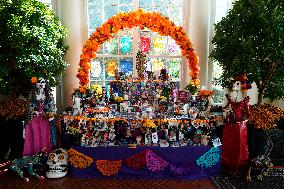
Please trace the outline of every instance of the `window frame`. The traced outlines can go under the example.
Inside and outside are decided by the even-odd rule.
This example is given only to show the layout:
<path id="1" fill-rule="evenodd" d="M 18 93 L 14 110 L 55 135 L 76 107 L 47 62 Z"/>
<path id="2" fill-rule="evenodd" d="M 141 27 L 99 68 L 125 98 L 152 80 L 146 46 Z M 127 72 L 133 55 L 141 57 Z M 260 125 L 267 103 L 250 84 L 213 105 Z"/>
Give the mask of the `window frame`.
<path id="1" fill-rule="evenodd" d="M 131 54 L 129 55 L 123 55 L 118 53 L 118 55 L 104 54 L 97 54 L 97 58 L 107 58 L 112 57 L 118 60 L 117 65 L 121 64 L 120 63 L 120 58 L 130 58 L 134 61 L 132 61 L 133 68 L 132 72 L 134 77 L 137 77 L 136 64 L 135 58 L 139 48 L 139 31 L 137 28 L 136 30 L 133 34 L 132 47 L 133 49 Z M 185 68 L 186 63 L 186 59 L 181 55 L 183 54 L 177 55 L 156 55 L 148 54 L 146 59 L 158 58 L 167 59 L 172 58 L 170 59 L 180 58 L 180 71 L 181 71 L 179 80 L 174 80 L 174 82 L 182 83 L 182 79 L 183 80 L 187 78 L 183 78 L 183 72 L 187 72 L 187 68 Z M 83 5 L 82 26 L 82 34 L 83 32 L 82 40 L 85 41 L 89 38 L 90 33 L 89 32 L 89 23 L 88 4 L 88 0 L 83 0 Z M 189 17 L 188 10 L 189 8 L 187 0 L 183 0 L 182 11 L 183 19 L 181 23 L 183 28 L 188 28 L 189 22 Z M 94 80 L 89 77 L 90 80 L 89 85 L 90 86 L 92 82 L 104 83 L 103 84 L 105 87 L 105 83 L 111 81 L 106 79 L 105 74 L 105 70 L 104 71 L 104 76 L 103 80 Z M 137 10 L 139 7 L 139 0 L 133 0 L 133 5 L 134 9 L 132 10 Z M 167 41 L 166 48 L 168 48 L 168 38 Z M 119 50 L 119 40 L 118 43 L 118 52 Z M 166 66 L 168 67 L 168 62 L 166 62 Z M 155 33 L 149 30 L 147 30 L 153 33 Z M 106 69 L 104 67 L 101 69 Z M 154 0 L 152 0 L 153 4 Z M 187 29 L 186 32 L 188 33 Z"/>

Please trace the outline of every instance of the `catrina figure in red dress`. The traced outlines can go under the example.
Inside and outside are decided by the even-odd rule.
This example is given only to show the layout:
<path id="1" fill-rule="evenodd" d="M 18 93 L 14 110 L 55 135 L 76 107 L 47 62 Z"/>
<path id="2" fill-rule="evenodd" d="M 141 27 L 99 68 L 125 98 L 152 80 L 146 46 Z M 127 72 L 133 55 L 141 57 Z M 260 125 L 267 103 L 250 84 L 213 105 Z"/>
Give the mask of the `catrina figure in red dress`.
<path id="1" fill-rule="evenodd" d="M 222 159 L 223 171 L 229 173 L 234 174 L 238 174 L 241 169 L 246 167 L 248 160 L 248 154 L 247 131 L 247 124 L 249 116 L 249 96 L 243 98 L 243 94 L 246 90 L 251 88 L 251 86 L 248 82 L 246 75 L 242 75 L 234 78 L 233 83 L 232 92 L 229 97 L 227 94 L 227 104 L 225 107 L 225 123 L 223 131 L 222 146 Z"/>

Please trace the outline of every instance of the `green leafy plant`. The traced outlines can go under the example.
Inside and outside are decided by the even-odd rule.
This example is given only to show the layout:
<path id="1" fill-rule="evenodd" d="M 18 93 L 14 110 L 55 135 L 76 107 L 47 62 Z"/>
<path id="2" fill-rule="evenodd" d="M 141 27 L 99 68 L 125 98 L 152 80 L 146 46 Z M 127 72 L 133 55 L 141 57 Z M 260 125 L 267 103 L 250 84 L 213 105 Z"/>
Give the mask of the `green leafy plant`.
<path id="1" fill-rule="evenodd" d="M 199 87 L 190 83 L 188 83 L 185 87 L 184 89 L 189 91 L 192 95 L 194 95 L 199 91 Z"/>
<path id="2" fill-rule="evenodd" d="M 30 90 L 32 86 L 31 82 L 31 78 L 41 76 L 49 80 L 50 86 L 55 86 L 60 81 L 60 77 L 67 65 L 63 58 L 68 48 L 63 45 L 63 40 L 67 35 L 67 31 L 66 29 L 55 15 L 46 5 L 35 0 L 1 0 L 0 3 L 0 90 L 2 94 L 12 94 L 17 95 L 21 94 L 26 95 Z"/>
<path id="3" fill-rule="evenodd" d="M 215 25 L 216 32 L 212 42 L 215 46 L 215 49 L 211 52 L 211 57 L 216 60 L 223 69 L 224 70 L 221 77 L 221 83 L 223 87 L 229 87 L 230 83 L 229 78 L 245 73 L 249 74 L 249 80 L 256 83 L 259 93 L 258 104 L 261 104 L 263 96 L 269 98 L 272 100 L 284 98 L 284 60 L 283 62 L 284 54 L 284 0 L 239 0 L 234 5 L 232 10 L 220 22 Z"/>

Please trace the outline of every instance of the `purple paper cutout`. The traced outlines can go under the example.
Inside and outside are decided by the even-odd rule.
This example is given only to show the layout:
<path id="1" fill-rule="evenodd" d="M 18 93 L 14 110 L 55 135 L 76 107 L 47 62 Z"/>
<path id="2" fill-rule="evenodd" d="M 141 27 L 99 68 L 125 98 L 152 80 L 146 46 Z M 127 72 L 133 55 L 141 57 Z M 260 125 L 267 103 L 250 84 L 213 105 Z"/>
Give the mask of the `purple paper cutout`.
<path id="1" fill-rule="evenodd" d="M 175 176 L 182 176 L 189 175 L 191 170 L 192 165 L 190 165 L 182 166 L 178 167 L 172 164 L 170 164 L 170 169 L 171 173 Z"/>
<path id="2" fill-rule="evenodd" d="M 169 164 L 168 162 L 164 160 L 153 152 L 154 151 L 148 150 L 146 156 L 146 163 L 149 170 L 153 172 L 158 172 L 166 169 Z"/>

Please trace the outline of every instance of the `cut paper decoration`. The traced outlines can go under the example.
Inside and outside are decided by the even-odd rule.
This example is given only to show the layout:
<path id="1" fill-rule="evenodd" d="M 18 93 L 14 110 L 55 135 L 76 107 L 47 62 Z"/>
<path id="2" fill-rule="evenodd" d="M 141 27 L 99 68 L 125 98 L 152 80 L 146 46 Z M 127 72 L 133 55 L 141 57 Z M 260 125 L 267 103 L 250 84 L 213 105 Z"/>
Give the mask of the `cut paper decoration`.
<path id="1" fill-rule="evenodd" d="M 112 176 L 117 174 L 121 168 L 122 164 L 122 160 L 115 161 L 103 160 L 97 160 L 96 163 L 97 168 L 101 173 L 102 175 L 107 176 Z"/>
<path id="2" fill-rule="evenodd" d="M 92 62 L 91 65 L 90 74 L 92 78 L 96 78 L 100 76 L 101 72 L 102 71 L 100 62 L 96 61 L 94 62 Z"/>
<path id="3" fill-rule="evenodd" d="M 197 165 L 200 165 L 198 166 L 209 168 L 217 164 L 220 160 L 220 149 L 217 147 L 213 147 L 198 159 L 196 161 Z"/>
<path id="4" fill-rule="evenodd" d="M 164 170 L 168 167 L 169 163 L 168 162 L 164 160 L 153 152 L 154 151 L 148 150 L 146 154 L 146 163 L 149 170 L 153 172 L 158 172 Z"/>
<path id="5" fill-rule="evenodd" d="M 160 36 L 156 37 L 154 39 L 154 51 L 159 54 L 162 53 L 165 47 L 164 38 Z"/>
<path id="6" fill-rule="evenodd" d="M 141 152 L 130 157 L 125 160 L 126 163 L 128 167 L 135 169 L 141 169 L 145 167 L 146 165 L 146 155 L 148 150 L 145 150 Z"/>
<path id="7" fill-rule="evenodd" d="M 180 54 L 180 48 L 179 47 L 173 39 L 169 38 L 168 44 L 168 48 L 169 54 Z"/>
<path id="8" fill-rule="evenodd" d="M 132 41 L 131 37 L 126 36 L 122 36 L 121 38 L 120 36 L 120 48 L 122 53 L 125 54 L 130 52 L 132 48 Z"/>
<path id="9" fill-rule="evenodd" d="M 180 61 L 177 61 L 181 59 L 171 59 L 169 63 L 169 74 L 172 79 L 176 79 L 180 78 L 180 72 L 181 74 L 180 67 Z"/>
<path id="10" fill-rule="evenodd" d="M 148 53 L 148 52 L 150 48 L 151 39 L 148 37 L 140 37 L 140 48 L 143 53 Z"/>
<path id="11" fill-rule="evenodd" d="M 88 167 L 93 163 L 93 159 L 92 158 L 85 155 L 72 148 L 69 151 L 68 149 L 69 162 L 72 163 L 70 164 L 76 168 L 83 169 L 84 169 Z"/>
<path id="12" fill-rule="evenodd" d="M 117 65 L 116 62 L 117 64 L 116 60 L 111 60 L 109 61 L 108 61 L 106 65 L 106 69 L 107 75 L 112 77 L 115 76 L 115 70 L 117 67 Z"/>
<path id="13" fill-rule="evenodd" d="M 120 60 L 120 69 L 127 75 L 128 75 L 132 74 L 133 66 L 132 67 L 132 62 L 129 60 Z"/>
<path id="14" fill-rule="evenodd" d="M 164 63 L 160 60 L 157 59 L 153 60 L 153 65 L 155 73 L 156 71 L 160 71 L 164 66 Z"/>
<path id="15" fill-rule="evenodd" d="M 118 47 L 117 43 L 117 39 L 116 38 L 112 38 L 109 42 L 106 42 L 104 48 L 105 46 L 105 51 L 106 51 L 105 53 L 113 54 L 117 54 L 117 45 Z"/>
<path id="16" fill-rule="evenodd" d="M 170 164 L 170 169 L 171 173 L 175 176 L 182 176 L 189 175 L 191 170 L 192 165 L 181 166 L 177 166 Z"/>

